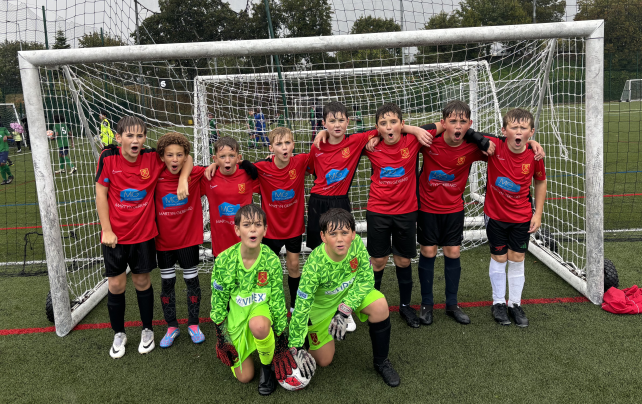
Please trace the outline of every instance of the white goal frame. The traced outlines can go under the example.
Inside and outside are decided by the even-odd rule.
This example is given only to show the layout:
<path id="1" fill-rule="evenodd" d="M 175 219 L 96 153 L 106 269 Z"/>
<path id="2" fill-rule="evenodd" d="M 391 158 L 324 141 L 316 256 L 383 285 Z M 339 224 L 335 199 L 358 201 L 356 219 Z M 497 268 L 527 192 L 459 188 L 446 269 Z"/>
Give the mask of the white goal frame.
<path id="1" fill-rule="evenodd" d="M 626 81 L 624 87 L 621 97 L 620 102 L 624 102 L 641 101 L 642 99 L 642 89 L 638 92 L 639 96 L 639 98 L 632 99 L 631 94 L 632 93 L 631 89 L 633 82 L 639 82 L 641 87 L 642 87 L 642 79 L 632 79 Z"/>
<path id="2" fill-rule="evenodd" d="M 27 51 L 18 52 L 25 105 L 29 121 L 34 167 L 57 334 L 64 337 L 102 299 L 97 292 L 74 310 L 70 309 L 65 260 L 50 156 L 48 146 L 39 68 L 71 64 L 148 61 L 174 59 L 213 58 L 227 56 L 238 56 L 242 57 L 284 54 L 301 54 L 372 49 L 443 45 L 482 42 L 499 42 L 564 38 L 585 38 L 585 86 L 586 226 L 586 282 L 572 274 L 567 267 L 546 250 L 531 242 L 528 250 L 596 304 L 601 303 L 603 294 L 604 247 L 603 240 L 603 98 L 604 20 L 588 21 L 410 31 L 366 34 L 219 42 L 148 45 L 122 47 Z"/>

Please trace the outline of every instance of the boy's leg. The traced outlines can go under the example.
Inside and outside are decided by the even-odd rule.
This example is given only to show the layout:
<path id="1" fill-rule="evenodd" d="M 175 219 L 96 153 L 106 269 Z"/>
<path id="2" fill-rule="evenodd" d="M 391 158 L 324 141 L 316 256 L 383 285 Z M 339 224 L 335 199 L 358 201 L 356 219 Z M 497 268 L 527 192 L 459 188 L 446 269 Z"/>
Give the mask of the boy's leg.
<path id="1" fill-rule="evenodd" d="M 188 327 L 193 342 L 198 343 L 203 342 L 205 338 L 198 325 L 199 323 L 200 304 L 202 295 L 199 278 L 198 277 L 199 249 L 198 245 L 187 247 L 177 251 L 177 257 L 179 264 L 183 270 L 183 276 L 187 289 L 186 293 L 188 312 Z"/>
<path id="2" fill-rule="evenodd" d="M 395 264 L 400 296 L 400 313 L 409 326 L 416 328 L 420 327 L 420 321 L 416 314 L 416 312 L 410 305 L 412 294 L 413 281 L 412 276 L 411 259 L 416 257 L 416 233 L 417 211 L 412 213 L 397 215 L 392 215 L 392 247 L 393 259 Z"/>
<path id="3" fill-rule="evenodd" d="M 506 301 L 506 266 L 508 246 L 508 234 L 506 231 L 506 223 L 496 221 L 485 216 L 486 229 L 491 256 L 489 271 L 489 275 L 492 288 L 493 304 L 491 312 L 495 321 L 502 325 L 510 325 L 510 320 L 508 319 Z"/>
<path id="4" fill-rule="evenodd" d="M 308 334 L 309 352 L 315 360 L 318 366 L 323 367 L 329 366 L 332 362 L 335 351 L 335 343 L 328 330 L 335 313 L 329 313 L 328 317 L 313 325 L 308 325 Z"/>
<path id="5" fill-rule="evenodd" d="M 461 324 L 470 324 L 470 317 L 458 306 L 458 298 L 457 298 L 461 272 L 460 255 L 460 246 L 463 240 L 464 218 L 465 220 L 464 210 L 459 212 L 441 215 L 440 221 L 441 233 L 442 236 L 439 244 L 443 246 L 445 265 L 444 271 L 446 287 L 446 314 L 454 319 Z"/>
<path id="6" fill-rule="evenodd" d="M 272 325 L 270 313 L 268 308 L 264 306 L 259 306 L 254 312 L 248 323 L 249 328 L 254 340 L 255 345 L 261 362 L 260 376 L 258 390 L 260 395 L 269 395 L 276 389 L 277 381 L 272 365 L 275 347 L 275 337 L 271 325 Z"/>
<path id="7" fill-rule="evenodd" d="M 154 298 L 150 272 L 157 266 L 156 256 L 155 241 L 153 238 L 147 241 L 132 245 L 131 252 L 128 262 L 132 273 L 132 280 L 136 289 L 138 303 L 143 329 L 139 346 L 139 353 L 143 354 L 149 352 L 155 348 L 152 322 L 153 317 Z"/>
<path id="8" fill-rule="evenodd" d="M 328 200 L 317 194 L 311 194 L 308 203 L 308 218 L 306 232 L 307 235 L 306 242 L 307 247 L 313 250 L 322 243 L 320 232 L 319 219 L 322 214 L 329 210 Z"/>
<path id="9" fill-rule="evenodd" d="M 530 234 L 528 232 L 530 226 L 530 222 L 518 224 L 512 224 L 510 231 L 508 245 L 508 282 L 509 290 L 508 313 L 514 320 L 516 325 L 520 327 L 527 327 L 529 323 L 521 306 L 521 297 L 525 281 L 524 260 L 529 241 Z"/>
<path id="10" fill-rule="evenodd" d="M 125 353 L 125 347 L 127 340 L 125 333 L 124 320 L 126 304 L 125 296 L 126 280 L 127 282 L 126 271 L 127 263 L 126 258 L 129 252 L 129 246 L 125 245 L 117 244 L 115 248 L 108 247 L 101 244 L 105 266 L 105 275 L 108 279 L 108 289 L 107 306 L 111 325 L 114 332 L 114 341 L 110 349 L 110 356 L 113 358 L 121 358 Z"/>
<path id="11" fill-rule="evenodd" d="M 161 302 L 164 318 L 168 325 L 168 329 L 160 344 L 160 348 L 168 348 L 173 344 L 174 340 L 180 333 L 176 316 L 176 296 L 175 291 L 176 275 L 174 266 L 176 261 L 176 251 L 157 251 L 157 260 L 161 275 L 161 290 L 160 294 Z"/>
<path id="12" fill-rule="evenodd" d="M 286 268 L 288 271 L 288 286 L 290 293 L 291 303 L 291 307 L 290 311 L 293 311 L 296 301 L 296 294 L 299 287 L 301 274 L 300 267 L 300 254 L 302 246 L 302 234 L 301 236 L 295 237 L 285 240 L 286 256 Z"/>
<path id="13" fill-rule="evenodd" d="M 385 267 L 388 261 L 389 256 L 392 251 L 391 244 L 391 239 L 393 222 L 391 215 L 387 215 L 366 211 L 367 231 L 367 250 L 371 258 L 371 263 L 373 268 L 375 281 L 374 286 L 375 290 L 380 290 Z"/>
<path id="14" fill-rule="evenodd" d="M 422 300 L 419 318 L 421 323 L 425 325 L 431 325 L 433 321 L 433 311 L 434 299 L 433 292 L 434 270 L 434 265 L 438 248 L 439 232 L 440 228 L 437 222 L 435 214 L 427 212 L 419 211 L 417 219 L 417 239 L 420 245 L 420 254 L 418 266 L 418 273 L 421 289 Z"/>

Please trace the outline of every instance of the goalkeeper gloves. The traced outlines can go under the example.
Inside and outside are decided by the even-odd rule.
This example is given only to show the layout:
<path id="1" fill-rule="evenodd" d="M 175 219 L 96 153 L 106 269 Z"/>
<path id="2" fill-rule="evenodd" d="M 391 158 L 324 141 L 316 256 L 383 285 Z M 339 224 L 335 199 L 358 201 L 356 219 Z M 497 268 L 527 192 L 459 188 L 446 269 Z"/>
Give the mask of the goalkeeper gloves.
<path id="1" fill-rule="evenodd" d="M 275 369 L 277 380 L 281 381 L 287 378 L 288 375 L 292 374 L 292 370 L 297 368 L 297 364 L 294 359 L 293 354 L 288 347 L 288 341 L 285 335 L 285 331 L 278 337 L 274 354 L 273 362 Z"/>
<path id="2" fill-rule="evenodd" d="M 239 168 L 243 169 L 250 177 L 254 180 L 258 178 L 258 172 L 255 166 L 250 161 L 244 160 L 239 164 Z"/>
<path id="3" fill-rule="evenodd" d="M 475 143 L 481 151 L 487 151 L 490 145 L 490 140 L 483 135 L 487 135 L 481 132 L 477 132 L 471 128 L 469 128 L 464 136 L 464 140 L 468 143 Z"/>
<path id="4" fill-rule="evenodd" d="M 217 356 L 221 361 L 225 365 L 230 367 L 234 365 L 234 363 L 238 361 L 238 354 L 233 344 L 226 339 L 225 334 L 222 328 L 221 324 L 216 324 L 216 338 L 217 336 L 216 350 Z"/>
<path id="5" fill-rule="evenodd" d="M 345 338 L 347 326 L 348 319 L 352 312 L 352 309 L 344 303 L 341 303 L 338 307 L 337 311 L 335 315 L 332 319 L 329 328 L 329 334 L 335 339 L 339 341 L 343 340 Z"/>
<path id="6" fill-rule="evenodd" d="M 289 349 L 303 377 L 310 378 L 314 375 L 316 368 L 316 361 L 303 347 L 297 348 L 293 347 Z"/>

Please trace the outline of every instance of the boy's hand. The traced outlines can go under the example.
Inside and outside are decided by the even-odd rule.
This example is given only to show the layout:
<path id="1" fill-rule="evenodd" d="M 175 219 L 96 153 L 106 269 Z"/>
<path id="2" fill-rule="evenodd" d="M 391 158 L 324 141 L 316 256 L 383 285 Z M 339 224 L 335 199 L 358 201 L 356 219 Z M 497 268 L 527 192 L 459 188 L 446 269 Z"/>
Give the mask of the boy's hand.
<path id="1" fill-rule="evenodd" d="M 366 150 L 370 152 L 374 152 L 374 148 L 379 144 L 381 140 L 380 136 L 376 136 L 372 138 L 371 138 L 366 145 Z"/>
<path id="2" fill-rule="evenodd" d="M 329 135 L 328 131 L 324 129 L 324 130 L 319 131 L 315 137 L 313 144 L 318 149 L 320 149 L 321 143 L 322 140 L 324 144 L 325 143 L 326 143 L 328 135 Z"/>
<path id="3" fill-rule="evenodd" d="M 433 137 L 429 132 L 422 128 L 409 125 L 404 125 L 404 131 L 405 133 L 414 135 L 420 143 L 424 146 L 429 147 L 432 143 Z"/>
<path id="4" fill-rule="evenodd" d="M 343 340 L 346 336 L 348 317 L 352 314 L 352 309 L 344 303 L 341 303 L 339 306 L 335 315 L 332 319 L 328 331 L 331 336 L 335 339 L 339 341 Z"/>
<path id="5" fill-rule="evenodd" d="M 491 142 L 490 142 L 487 150 L 482 152 L 484 155 L 489 156 L 493 156 L 495 151 L 495 143 Z"/>
<path id="6" fill-rule="evenodd" d="M 530 227 L 528 233 L 533 233 L 537 231 L 540 228 L 541 224 L 541 216 L 539 215 L 533 215 L 533 216 L 530 223 Z"/>
<path id="7" fill-rule="evenodd" d="M 7 139 L 7 136 L 6 135 L 3 137 L 3 141 L 5 141 L 6 143 Z"/>
<path id="8" fill-rule="evenodd" d="M 234 365 L 238 360 L 238 353 L 234 345 L 226 340 L 224 331 L 222 329 L 221 325 L 215 325 L 217 338 L 216 349 L 217 356 L 221 361 L 225 365 L 230 367 Z"/>
<path id="9" fill-rule="evenodd" d="M 293 347 L 289 349 L 295 361 L 297 366 L 301 372 L 304 377 L 309 378 L 313 376 L 315 372 L 316 368 L 316 361 L 303 347 L 297 348 Z"/>
<path id="10" fill-rule="evenodd" d="M 545 153 L 541 145 L 537 142 L 533 140 L 529 140 L 527 143 L 531 146 L 535 154 L 535 160 L 538 161 L 544 158 L 545 157 Z"/>
<path id="11" fill-rule="evenodd" d="M 108 247 L 114 248 L 117 244 L 117 237 L 113 231 L 104 231 L 103 230 L 102 235 L 101 243 L 107 246 Z"/>
<path id="12" fill-rule="evenodd" d="M 280 336 L 278 336 L 274 353 L 273 362 L 275 369 L 277 380 L 281 381 L 287 378 L 288 375 L 292 373 L 292 369 L 296 369 L 297 365 L 292 353 L 288 347 L 288 341 L 284 331 Z"/>
<path id="13" fill-rule="evenodd" d="M 189 185 L 187 181 L 179 179 L 179 181 L 177 191 L 177 198 L 180 200 L 186 199 L 189 194 Z"/>
<path id="14" fill-rule="evenodd" d="M 216 170 L 217 166 L 216 162 L 215 162 L 211 164 L 205 169 L 204 175 L 208 181 L 211 180 Z"/>

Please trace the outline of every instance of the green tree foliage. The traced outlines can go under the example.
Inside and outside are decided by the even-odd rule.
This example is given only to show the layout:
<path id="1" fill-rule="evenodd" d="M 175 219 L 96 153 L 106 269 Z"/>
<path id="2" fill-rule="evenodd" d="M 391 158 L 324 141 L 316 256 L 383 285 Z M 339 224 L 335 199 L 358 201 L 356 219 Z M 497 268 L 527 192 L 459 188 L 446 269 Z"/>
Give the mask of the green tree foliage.
<path id="1" fill-rule="evenodd" d="M 466 49 L 466 45 L 462 44 L 454 45 L 426 46 L 417 48 L 419 49 L 416 57 L 418 63 L 460 62 L 466 59 L 467 54 Z M 431 29 L 444 29 L 461 27 L 462 24 L 461 17 L 455 13 L 449 14 L 443 11 L 429 19 L 424 28 L 428 30 Z"/>
<path id="2" fill-rule="evenodd" d="M 558 22 L 562 21 L 565 13 L 566 1 L 564 0 L 536 0 L 536 23 L 545 23 Z M 526 14 L 532 23 L 533 0 L 518 0 Z"/>
<path id="3" fill-rule="evenodd" d="M 455 12 L 461 20 L 462 26 L 467 27 L 490 26 L 521 24 L 529 23 L 531 20 L 521 5 L 519 0 L 463 0 L 460 4 L 460 9 Z"/>
<path id="4" fill-rule="evenodd" d="M 43 50 L 45 45 L 35 42 L 6 41 L 4 42 L 0 42 L 0 59 L 3 63 L 0 63 L 0 83 L 3 83 L 3 90 L 9 93 L 22 93 L 21 81 L 18 58 L 18 53 L 21 49 L 25 51 L 30 50 Z"/>
<path id="5" fill-rule="evenodd" d="M 52 48 L 55 49 L 69 49 L 71 46 L 67 43 L 67 39 L 63 30 L 57 30 L 55 38 L 55 42 Z"/>
<path id="6" fill-rule="evenodd" d="M 379 66 L 391 65 L 395 63 L 395 59 L 401 55 L 401 48 L 393 48 L 391 49 L 370 49 L 351 52 L 347 51 L 342 51 L 337 53 L 337 58 L 344 68 L 356 67 Z M 370 16 L 365 16 L 357 19 L 352 26 L 350 33 L 355 34 L 390 32 L 401 31 L 401 26 L 395 22 L 393 18 L 387 19 Z"/>
<path id="7" fill-rule="evenodd" d="M 303 37 L 326 36 L 332 35 L 332 31 L 331 18 L 332 12 L 329 0 L 281 0 L 280 8 L 280 12 L 283 19 L 283 33 L 285 37 Z M 307 63 L 311 63 L 317 65 L 333 61 L 333 59 L 327 54 L 285 55 L 282 57 L 285 64 L 295 64 L 300 63 L 302 58 Z"/>
<path id="8" fill-rule="evenodd" d="M 100 47 L 104 46 L 106 47 L 113 46 L 126 46 L 127 44 L 120 38 L 114 36 L 104 35 L 104 45 L 99 32 L 94 32 L 83 35 L 79 40 L 79 47 L 84 48 Z"/>

